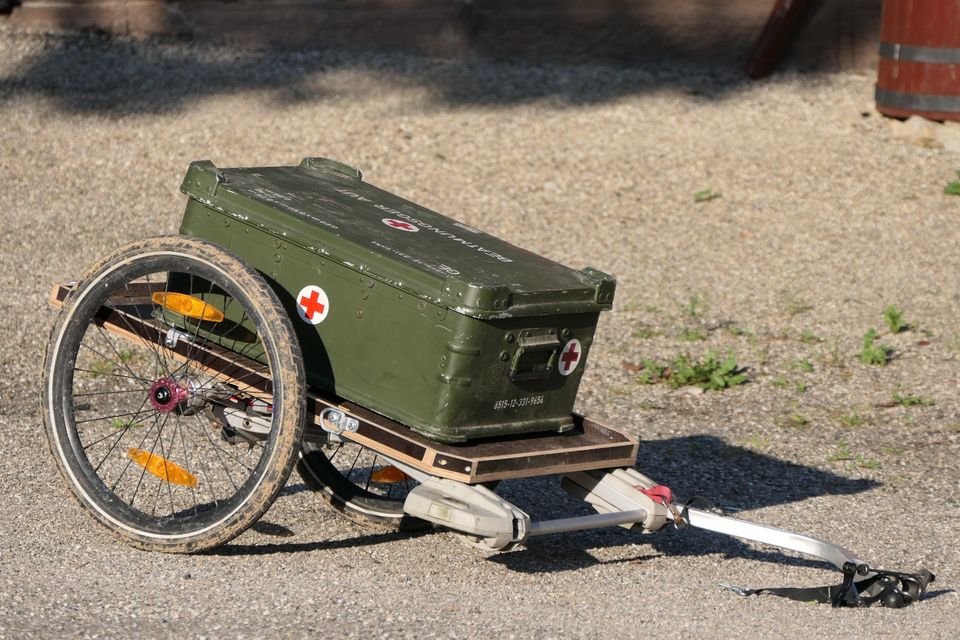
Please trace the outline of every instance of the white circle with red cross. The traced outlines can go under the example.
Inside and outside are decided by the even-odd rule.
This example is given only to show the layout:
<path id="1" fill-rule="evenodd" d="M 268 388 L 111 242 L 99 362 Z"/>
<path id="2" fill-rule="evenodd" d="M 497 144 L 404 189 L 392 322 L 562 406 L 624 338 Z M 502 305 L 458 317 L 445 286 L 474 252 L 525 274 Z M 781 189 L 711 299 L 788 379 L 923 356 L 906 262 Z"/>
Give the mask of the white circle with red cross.
<path id="1" fill-rule="evenodd" d="M 394 229 L 406 232 L 417 232 L 420 230 L 417 226 L 402 220 L 391 218 L 382 218 L 382 223 Z"/>
<path id="2" fill-rule="evenodd" d="M 301 289 L 296 298 L 298 314 L 303 321 L 309 324 L 314 325 L 321 323 L 328 315 L 330 308 L 329 300 L 324 290 L 317 286 L 313 285 L 307 285 Z"/>
<path id="3" fill-rule="evenodd" d="M 561 375 L 567 376 L 575 371 L 582 357 L 582 347 L 580 341 L 575 338 L 566 343 L 561 352 L 559 360 L 558 368 Z"/>

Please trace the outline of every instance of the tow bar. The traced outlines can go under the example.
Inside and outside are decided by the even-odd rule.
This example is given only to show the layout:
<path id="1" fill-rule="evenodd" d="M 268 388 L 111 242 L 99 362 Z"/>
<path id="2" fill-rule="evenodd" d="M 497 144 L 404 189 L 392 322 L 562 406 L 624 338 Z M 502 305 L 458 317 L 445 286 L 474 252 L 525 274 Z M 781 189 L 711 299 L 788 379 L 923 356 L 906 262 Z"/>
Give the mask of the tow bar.
<path id="1" fill-rule="evenodd" d="M 597 510 L 597 514 L 533 522 L 526 513 L 482 485 L 471 485 L 431 476 L 394 460 L 403 471 L 421 482 L 406 498 L 404 510 L 407 514 L 451 529 L 472 545 L 488 551 L 507 551 L 534 536 L 615 526 L 647 532 L 659 531 L 671 523 L 677 528 L 693 527 L 794 551 L 832 564 L 842 572 L 844 580 L 838 585 L 803 588 L 773 588 L 751 589 L 721 583 L 720 588 L 743 596 L 769 594 L 807 602 L 829 603 L 834 607 L 864 607 L 876 604 L 899 609 L 919 600 L 936 577 L 930 572 L 904 573 L 873 568 L 844 547 L 802 534 L 722 515 L 676 502 L 669 488 L 656 483 L 633 468 L 568 473 L 560 484 L 566 492 L 589 503 Z"/>

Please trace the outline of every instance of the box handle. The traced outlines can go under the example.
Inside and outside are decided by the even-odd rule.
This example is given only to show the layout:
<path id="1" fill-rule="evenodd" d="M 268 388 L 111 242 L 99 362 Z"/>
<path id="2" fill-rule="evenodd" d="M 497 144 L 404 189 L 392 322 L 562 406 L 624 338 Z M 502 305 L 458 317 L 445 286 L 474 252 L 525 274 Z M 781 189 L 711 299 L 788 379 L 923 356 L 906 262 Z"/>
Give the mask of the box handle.
<path id="1" fill-rule="evenodd" d="M 522 331 L 518 341 L 518 348 L 513 357 L 509 376 L 512 381 L 516 382 L 548 378 L 555 368 L 560 342 L 555 329 L 535 329 Z"/>

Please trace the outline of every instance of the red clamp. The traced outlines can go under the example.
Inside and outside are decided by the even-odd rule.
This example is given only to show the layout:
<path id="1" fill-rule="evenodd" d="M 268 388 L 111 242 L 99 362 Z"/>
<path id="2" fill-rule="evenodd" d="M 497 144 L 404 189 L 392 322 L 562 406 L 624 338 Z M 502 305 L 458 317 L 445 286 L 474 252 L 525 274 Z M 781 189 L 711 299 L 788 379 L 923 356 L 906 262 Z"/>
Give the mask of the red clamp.
<path id="1" fill-rule="evenodd" d="M 635 488 L 640 492 L 654 500 L 660 502 L 663 506 L 668 507 L 672 504 L 673 498 L 672 492 L 670 488 L 661 484 L 650 488 L 644 488 L 636 484 Z"/>

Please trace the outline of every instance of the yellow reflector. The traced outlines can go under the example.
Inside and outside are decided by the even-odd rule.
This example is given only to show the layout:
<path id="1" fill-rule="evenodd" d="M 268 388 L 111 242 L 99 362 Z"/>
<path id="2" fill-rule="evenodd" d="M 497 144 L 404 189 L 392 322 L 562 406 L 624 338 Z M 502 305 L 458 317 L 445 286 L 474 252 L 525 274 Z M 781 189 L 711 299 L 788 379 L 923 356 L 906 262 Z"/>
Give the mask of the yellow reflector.
<path id="1" fill-rule="evenodd" d="M 407 475 L 402 471 L 394 466 L 390 465 L 382 468 L 376 471 L 372 474 L 371 479 L 374 482 L 384 484 L 397 483 L 402 482 L 407 479 Z"/>
<path id="2" fill-rule="evenodd" d="M 175 292 L 154 292 L 151 297 L 154 302 L 169 310 L 194 319 L 217 323 L 224 321 L 224 315 L 220 310 L 208 303 L 195 297 Z"/>
<path id="3" fill-rule="evenodd" d="M 194 488 L 199 483 L 195 476 L 178 465 L 158 455 L 136 448 L 129 448 L 128 457 L 152 474 L 161 479 L 170 483 Z"/>

